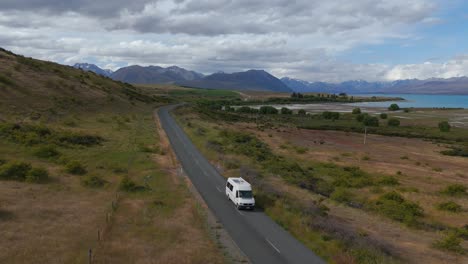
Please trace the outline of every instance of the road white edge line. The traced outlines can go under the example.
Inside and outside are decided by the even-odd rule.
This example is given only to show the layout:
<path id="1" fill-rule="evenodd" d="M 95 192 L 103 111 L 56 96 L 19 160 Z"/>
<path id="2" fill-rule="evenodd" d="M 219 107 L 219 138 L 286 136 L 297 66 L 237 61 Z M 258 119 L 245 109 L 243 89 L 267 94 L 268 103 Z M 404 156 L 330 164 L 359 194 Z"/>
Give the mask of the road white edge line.
<path id="1" fill-rule="evenodd" d="M 266 238 L 264 239 L 279 253 L 281 253 L 279 249 L 271 242 Z"/>
<path id="2" fill-rule="evenodd" d="M 220 192 L 221 192 L 223 191 L 219 188 L 221 187 L 216 186 L 216 189 Z"/>
<path id="3" fill-rule="evenodd" d="M 244 215 L 239 209 L 235 208 L 235 209 L 240 215 L 244 216 Z"/>

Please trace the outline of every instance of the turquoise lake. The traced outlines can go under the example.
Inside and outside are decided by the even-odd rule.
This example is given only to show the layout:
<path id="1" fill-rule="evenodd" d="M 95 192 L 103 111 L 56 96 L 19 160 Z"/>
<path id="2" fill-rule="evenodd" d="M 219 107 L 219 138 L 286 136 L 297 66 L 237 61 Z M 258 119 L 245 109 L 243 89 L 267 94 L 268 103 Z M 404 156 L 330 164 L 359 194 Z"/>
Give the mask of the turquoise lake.
<path id="1" fill-rule="evenodd" d="M 468 109 L 468 95 L 432 95 L 410 94 L 354 94 L 354 96 L 378 96 L 399 97 L 403 98 L 407 101 L 395 101 L 400 107 L 405 108 L 413 107 L 418 108 L 463 108 Z M 388 107 L 392 102 L 386 101 L 388 102 L 373 102 L 357 103 L 351 104 L 356 106 L 379 107 Z"/>

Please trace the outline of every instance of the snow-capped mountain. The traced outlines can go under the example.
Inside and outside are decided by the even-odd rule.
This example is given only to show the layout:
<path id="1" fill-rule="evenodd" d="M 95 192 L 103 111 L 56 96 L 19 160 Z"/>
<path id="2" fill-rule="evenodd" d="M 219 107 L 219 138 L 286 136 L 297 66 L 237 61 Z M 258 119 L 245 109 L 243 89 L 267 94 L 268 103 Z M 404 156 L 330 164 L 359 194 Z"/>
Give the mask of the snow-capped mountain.
<path id="1" fill-rule="evenodd" d="M 114 72 L 111 70 L 107 69 L 103 69 L 97 66 L 97 65 L 86 63 L 77 63 L 72 67 L 79 69 L 85 70 L 86 71 L 90 71 L 103 76 L 110 77 L 110 75 Z"/>

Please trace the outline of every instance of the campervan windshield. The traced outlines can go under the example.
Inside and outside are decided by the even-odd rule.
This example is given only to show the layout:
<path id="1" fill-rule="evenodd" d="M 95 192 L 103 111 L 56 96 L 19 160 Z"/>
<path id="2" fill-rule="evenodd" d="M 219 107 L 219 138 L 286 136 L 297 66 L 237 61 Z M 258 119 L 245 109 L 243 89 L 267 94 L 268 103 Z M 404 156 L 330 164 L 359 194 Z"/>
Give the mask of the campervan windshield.
<path id="1" fill-rule="evenodd" d="M 239 194 L 240 198 L 244 198 L 249 199 L 253 197 L 252 192 L 253 191 L 241 191 L 243 190 L 239 191 Z"/>

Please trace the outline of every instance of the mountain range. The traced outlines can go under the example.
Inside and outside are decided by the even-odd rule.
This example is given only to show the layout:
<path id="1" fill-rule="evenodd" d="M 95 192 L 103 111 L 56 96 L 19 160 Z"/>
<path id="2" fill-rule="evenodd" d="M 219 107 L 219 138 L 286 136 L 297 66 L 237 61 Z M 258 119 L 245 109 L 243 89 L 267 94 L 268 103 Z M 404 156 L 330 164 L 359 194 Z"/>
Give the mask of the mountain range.
<path id="1" fill-rule="evenodd" d="M 369 82 L 361 80 L 348 81 L 339 83 L 311 82 L 285 77 L 280 80 L 297 92 L 309 92 L 346 93 L 352 94 L 367 93 L 378 93 L 387 94 L 391 93 L 398 94 L 398 93 L 405 94 L 468 94 L 468 77 L 458 77 L 446 79 L 438 78 L 434 78 L 423 80 L 416 79 L 400 80 L 388 82 Z"/>
<path id="2" fill-rule="evenodd" d="M 279 79 L 263 70 L 250 70 L 242 72 L 228 73 L 220 72 L 205 76 L 200 73 L 175 66 L 165 68 L 157 66 L 150 66 L 144 67 L 136 65 L 121 68 L 114 72 L 100 68 L 96 65 L 84 63 L 77 63 L 74 67 L 89 71 L 112 78 L 112 79 L 134 84 L 152 84 L 171 83 L 182 86 L 198 88 L 240 90 L 252 90 L 282 92 L 293 92 L 346 93 L 350 94 L 369 93 L 381 93 L 432 94 L 468 94 L 468 77 L 459 77 L 446 79 L 434 78 L 423 80 L 415 79 L 401 80 L 385 82 L 370 82 L 362 80 L 352 80 L 339 83 L 317 82 L 310 82 L 286 77 Z"/>
<path id="3" fill-rule="evenodd" d="M 221 72 L 212 74 L 200 79 L 196 80 L 180 82 L 177 83 L 178 85 L 199 88 L 218 89 L 241 90 L 254 90 L 263 91 L 286 92 L 290 93 L 294 91 L 280 80 L 267 72 L 263 70 L 249 70 L 244 72 L 226 73 Z"/>

